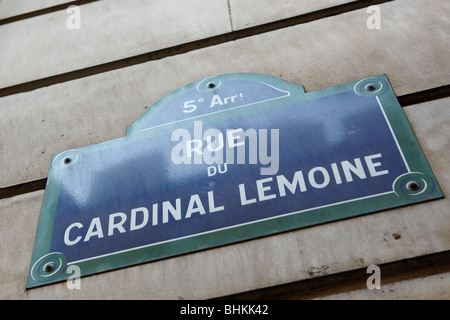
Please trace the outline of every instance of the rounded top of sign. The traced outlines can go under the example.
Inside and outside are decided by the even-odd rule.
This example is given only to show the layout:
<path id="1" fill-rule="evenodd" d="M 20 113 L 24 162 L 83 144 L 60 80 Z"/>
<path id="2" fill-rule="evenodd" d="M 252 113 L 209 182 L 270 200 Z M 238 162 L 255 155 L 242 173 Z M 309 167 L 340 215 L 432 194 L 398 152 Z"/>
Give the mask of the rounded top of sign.
<path id="1" fill-rule="evenodd" d="M 209 77 L 186 85 L 172 92 L 159 100 L 145 112 L 141 118 L 128 128 L 128 134 L 142 131 L 204 116 L 237 109 L 248 106 L 276 101 L 278 102 L 282 99 L 292 97 L 293 94 L 300 96 L 304 95 L 304 87 L 300 85 L 295 85 L 273 76 L 263 74 L 251 73 L 233 73 Z"/>

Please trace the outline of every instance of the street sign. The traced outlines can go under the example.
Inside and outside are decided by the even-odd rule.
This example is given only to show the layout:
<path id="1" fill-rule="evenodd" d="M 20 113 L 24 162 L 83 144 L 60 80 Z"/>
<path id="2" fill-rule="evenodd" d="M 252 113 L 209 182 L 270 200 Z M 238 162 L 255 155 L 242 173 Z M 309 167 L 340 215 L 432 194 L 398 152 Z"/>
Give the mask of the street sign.
<path id="1" fill-rule="evenodd" d="M 296 229 L 439 198 L 443 196 L 388 80 L 384 75 L 305 94 L 303 86 L 290 84 L 272 76 L 256 74 L 230 74 L 210 78 L 187 85 L 161 99 L 128 129 L 126 137 L 57 154 L 52 159 L 31 263 L 27 289 L 65 280 L 72 274 L 67 272 L 68 266 L 77 266 L 83 276 Z"/>

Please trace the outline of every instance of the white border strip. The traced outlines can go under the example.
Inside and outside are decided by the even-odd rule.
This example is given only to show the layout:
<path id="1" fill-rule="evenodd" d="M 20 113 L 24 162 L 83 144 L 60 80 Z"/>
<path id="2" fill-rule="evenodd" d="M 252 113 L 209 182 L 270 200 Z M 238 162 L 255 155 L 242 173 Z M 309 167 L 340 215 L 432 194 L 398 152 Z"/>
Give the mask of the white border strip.
<path id="1" fill-rule="evenodd" d="M 408 173 L 411 173 L 410 167 L 409 166 L 404 155 L 402 150 L 396 137 L 393 130 L 391 125 L 389 121 L 382 105 L 378 96 L 376 96 L 376 99 L 379 105 L 383 115 L 390 130 L 401 156 L 406 167 L 408 171 Z"/>

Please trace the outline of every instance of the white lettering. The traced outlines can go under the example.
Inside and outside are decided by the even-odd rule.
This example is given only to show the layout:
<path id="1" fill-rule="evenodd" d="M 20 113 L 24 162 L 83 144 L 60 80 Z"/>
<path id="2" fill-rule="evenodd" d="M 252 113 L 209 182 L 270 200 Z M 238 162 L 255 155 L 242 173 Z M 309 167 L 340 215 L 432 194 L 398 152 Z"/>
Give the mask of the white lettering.
<path id="1" fill-rule="evenodd" d="M 261 168 L 261 175 L 273 175 L 277 173 L 279 168 L 279 129 L 271 129 L 271 140 L 270 144 L 271 150 L 271 156 L 268 155 L 268 147 L 269 145 L 267 139 L 267 129 L 259 129 L 259 155 L 261 164 L 266 165 L 271 165 L 266 168 Z M 254 153 L 256 156 L 256 151 Z"/>
<path id="2" fill-rule="evenodd" d="M 239 135 L 235 136 L 236 133 L 241 133 L 245 132 L 241 128 L 239 129 L 231 130 L 227 130 L 226 135 L 227 133 L 227 137 L 228 147 L 231 148 L 237 147 L 239 146 L 243 146 L 245 143 L 244 139 L 242 139 L 241 135 L 237 134 Z M 239 143 L 234 142 L 236 141 L 240 141 Z"/>
<path id="3" fill-rule="evenodd" d="M 372 5 L 367 8 L 367 14 L 373 14 L 367 19 L 366 24 L 368 29 L 371 30 L 377 29 L 381 29 L 381 8 L 377 5 Z"/>
<path id="4" fill-rule="evenodd" d="M 217 170 L 215 166 L 211 166 L 207 167 L 207 169 L 208 177 L 213 176 L 217 173 Z"/>
<path id="5" fill-rule="evenodd" d="M 367 167 L 371 176 L 372 177 L 389 174 L 389 172 L 388 170 L 376 171 L 376 169 L 374 168 L 380 167 L 382 164 L 379 162 L 373 162 L 373 159 L 380 158 L 383 156 L 379 153 L 379 154 L 372 155 L 364 157 Z"/>
<path id="6" fill-rule="evenodd" d="M 79 7 L 75 5 L 72 5 L 67 8 L 66 13 L 72 15 L 67 18 L 66 25 L 69 30 L 73 30 L 77 29 L 77 30 L 81 29 L 81 11 Z"/>
<path id="7" fill-rule="evenodd" d="M 271 187 L 269 186 L 263 186 L 263 184 L 269 182 L 273 181 L 273 178 L 268 178 L 260 180 L 259 180 L 256 182 L 258 194 L 259 201 L 263 201 L 272 199 L 276 198 L 276 195 L 274 194 L 266 195 L 265 192 L 271 190 Z"/>
<path id="8" fill-rule="evenodd" d="M 294 177 L 291 184 L 283 175 L 281 175 L 277 176 L 277 180 L 280 196 L 281 197 L 287 196 L 286 195 L 285 187 L 287 187 L 289 191 L 293 194 L 295 193 L 298 184 L 300 191 L 300 192 L 304 192 L 307 190 L 305 182 L 302 171 L 301 170 L 296 172 L 295 171 Z"/>
<path id="9" fill-rule="evenodd" d="M 255 198 L 248 200 L 247 199 L 245 190 L 245 186 L 244 184 L 240 184 L 239 186 L 239 190 L 240 194 L 241 205 L 247 205 L 253 203 L 255 203 L 257 201 L 256 198 Z"/>
<path id="10" fill-rule="evenodd" d="M 367 268 L 367 272 L 365 273 L 370 273 L 372 274 L 367 280 L 366 284 L 368 289 L 372 290 L 375 289 L 381 289 L 381 271 L 380 267 L 375 265 L 372 265 Z"/>
<path id="11" fill-rule="evenodd" d="M 284 175 L 277 175 L 276 179 L 271 177 L 255 180 L 253 186 L 242 183 L 238 185 L 238 190 L 230 190 L 229 194 L 237 196 L 237 191 L 239 191 L 240 206 L 252 205 L 257 203 L 291 195 L 298 197 L 312 188 L 322 189 L 333 183 L 334 186 L 352 182 L 357 178 L 361 180 L 371 177 L 376 177 L 389 174 L 389 170 L 382 164 L 382 154 L 378 153 L 347 161 L 336 162 L 323 166 L 316 166 L 307 171 L 298 170 L 288 177 Z M 63 241 L 66 246 L 73 246 L 79 244 L 82 240 L 86 242 L 103 238 L 105 233 L 109 237 L 128 232 L 137 231 L 149 226 L 149 209 L 142 206 L 131 209 L 127 213 L 123 212 L 112 213 L 105 217 L 96 217 L 92 218 L 86 232 L 83 224 L 88 222 L 73 222 L 64 230 Z M 226 210 L 224 205 L 217 204 L 214 191 L 196 193 L 188 197 L 152 204 L 152 221 L 151 226 L 155 227 L 160 223 L 173 223 L 185 219 L 191 218 L 194 214 L 198 214 L 196 218 L 201 217 L 208 213 L 214 213 Z M 227 163 L 222 165 L 208 167 L 208 176 L 227 172 Z M 214 181 L 210 181 L 210 187 L 216 186 Z M 102 222 L 109 224 L 103 229 Z M 230 202 L 235 199 L 227 198 Z M 303 201 L 299 197 L 297 201 Z"/>
<path id="12" fill-rule="evenodd" d="M 141 229 L 147 225 L 149 218 L 149 213 L 147 208 L 143 207 L 140 208 L 132 209 L 131 212 L 130 231 L 138 230 Z M 140 224 L 136 224 L 137 214 L 138 212 L 142 213 L 142 221 Z"/>
<path id="13" fill-rule="evenodd" d="M 187 154 L 190 159 L 192 156 L 192 152 L 194 151 L 199 155 L 203 155 L 202 150 L 203 141 L 201 140 L 190 140 L 188 144 L 187 145 Z M 195 161 L 194 159 L 194 163 L 196 163 Z"/>
<path id="14" fill-rule="evenodd" d="M 223 105 L 224 103 L 221 98 L 220 95 L 216 94 L 217 95 L 214 95 L 210 105 L 210 108 L 212 108 L 217 105 Z"/>
<path id="15" fill-rule="evenodd" d="M 108 234 L 108 236 L 112 236 L 114 233 L 114 229 L 117 229 L 120 233 L 124 233 L 126 232 L 123 226 L 127 218 L 128 217 L 124 214 L 126 213 L 118 212 L 120 213 L 117 213 L 109 215 Z M 120 218 L 119 222 L 115 223 L 114 221 L 116 217 L 118 217 Z"/>
<path id="16" fill-rule="evenodd" d="M 354 159 L 356 165 L 354 166 L 348 161 L 342 161 L 341 163 L 344 174 L 347 182 L 352 182 L 353 178 L 350 172 L 350 171 L 357 175 L 360 179 L 365 179 L 366 175 L 360 159 L 356 158 L 357 159 Z"/>
<path id="17" fill-rule="evenodd" d="M 205 210 L 198 194 L 196 194 L 191 196 L 185 218 L 190 218 L 193 212 L 194 213 L 199 213 L 202 215 L 206 214 L 206 212 Z"/>
<path id="18" fill-rule="evenodd" d="M 190 132 L 185 129 L 177 129 L 172 132 L 171 141 L 179 142 L 172 148 L 171 155 L 172 162 L 177 165 L 184 164 L 222 164 L 226 163 L 231 164 L 246 164 L 246 158 L 248 154 L 248 164 L 258 164 L 258 158 L 262 165 L 268 165 L 268 167 L 262 167 L 260 170 L 261 175 L 273 175 L 277 173 L 279 168 L 279 129 L 271 129 L 270 145 L 268 144 L 268 129 L 260 129 L 259 132 L 250 128 L 245 131 L 241 128 L 237 129 L 227 129 L 225 134 L 226 138 L 226 142 L 223 134 L 220 130 L 212 128 L 207 130 L 202 136 L 202 121 L 194 121 L 194 137 L 192 138 Z M 208 167 L 208 176 L 212 176 L 217 173 L 216 168 Z M 226 153 L 224 158 L 224 148 Z"/>
<path id="19" fill-rule="evenodd" d="M 209 129 L 205 131 L 203 138 L 206 142 L 206 148 L 203 156 L 206 164 L 215 164 L 213 163 L 219 164 L 223 162 L 223 157 L 224 139 L 223 135 L 221 131 L 216 129 Z M 212 139 L 214 136 L 214 142 Z"/>
<path id="20" fill-rule="evenodd" d="M 182 111 L 185 113 L 189 113 L 194 112 L 197 108 L 198 107 L 194 104 L 192 103 L 196 102 L 196 100 L 192 100 L 190 101 L 186 101 L 184 104 L 184 109 L 186 109 Z"/>
<path id="21" fill-rule="evenodd" d="M 330 182 L 330 177 L 326 169 L 322 167 L 315 167 L 309 171 L 308 176 L 309 183 L 315 188 L 321 189 L 322 188 L 326 187 Z M 317 172 L 321 172 L 321 173 L 323 177 L 323 181 L 322 183 L 318 183 L 316 179 L 315 174 Z"/>
<path id="22" fill-rule="evenodd" d="M 190 304 L 187 304 L 187 307 L 181 307 L 180 312 L 181 315 L 204 315 L 208 317 L 209 318 L 211 317 L 214 311 L 214 307 L 200 307 L 190 306 Z"/>
<path id="23" fill-rule="evenodd" d="M 175 209 L 169 201 L 167 201 L 163 202 L 163 223 L 168 223 L 169 221 L 169 212 L 175 220 L 181 220 L 181 199 L 179 198 L 177 199 L 176 200 L 176 205 Z"/>
<path id="24" fill-rule="evenodd" d="M 342 184 L 342 180 L 336 163 L 332 163 L 331 165 L 333 174 L 336 182 L 336 184 Z"/>
<path id="25" fill-rule="evenodd" d="M 191 158 L 190 154 L 187 149 L 188 142 L 191 138 L 190 132 L 185 129 L 177 129 L 172 132 L 171 137 L 171 141 L 182 141 L 173 147 L 171 154 L 171 158 L 173 163 L 177 165 L 182 164 L 191 164 Z"/>
<path id="26" fill-rule="evenodd" d="M 209 191 L 211 192 L 208 192 L 208 198 L 209 212 L 211 213 L 221 211 L 222 211 L 226 208 L 223 206 L 215 207 L 214 195 L 213 191 Z"/>
<path id="27" fill-rule="evenodd" d="M 68 289 L 71 290 L 75 290 L 73 289 L 80 290 L 81 288 L 81 268 L 76 265 L 69 265 L 67 268 L 66 273 L 71 274 L 68 278 L 66 284 Z"/>
<path id="28" fill-rule="evenodd" d="M 81 223 L 77 222 L 76 222 L 72 224 L 65 230 L 64 238 L 64 242 L 67 246 L 71 246 L 76 244 L 83 238 L 80 236 L 76 237 L 75 240 L 71 240 L 69 239 L 70 231 L 75 227 L 79 229 L 83 228 L 83 226 Z"/>
<path id="29" fill-rule="evenodd" d="M 156 226 L 158 223 L 158 205 L 156 202 L 154 205 L 153 203 L 152 212 L 152 226 Z"/>
<path id="30" fill-rule="evenodd" d="M 99 238 L 99 239 L 104 237 L 101 224 L 100 219 L 99 217 L 92 219 L 91 223 L 86 234 L 84 241 L 85 242 L 89 241 L 91 237 L 95 236 Z"/>

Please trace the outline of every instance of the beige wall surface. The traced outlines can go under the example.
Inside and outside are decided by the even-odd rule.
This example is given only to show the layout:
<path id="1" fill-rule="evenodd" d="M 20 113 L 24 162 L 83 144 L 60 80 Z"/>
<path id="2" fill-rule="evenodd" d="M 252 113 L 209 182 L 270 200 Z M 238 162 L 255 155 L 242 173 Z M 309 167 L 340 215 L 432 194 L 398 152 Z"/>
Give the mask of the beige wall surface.
<path id="1" fill-rule="evenodd" d="M 381 11 L 381 29 L 369 30 L 366 23 L 370 16 L 364 7 L 294 25 L 280 25 L 277 29 L 245 37 L 246 27 L 256 31 L 259 25 L 350 3 L 347 1 L 271 1 L 204 0 L 184 1 L 103 0 L 81 5 L 81 30 L 70 30 L 66 28 L 67 12 L 60 10 L 0 25 L 0 88 L 17 86 L 18 92 L 0 97 L 0 190 L 13 193 L 0 200 L 0 299 L 209 299 L 298 282 L 309 281 L 378 265 L 417 259 L 450 250 L 450 204 L 447 196 L 450 192 L 450 128 L 450 96 L 448 88 L 450 84 L 450 5 L 449 1 L 396 0 L 378 4 Z M 29 290 L 25 288 L 43 197 L 44 189 L 15 192 L 17 186 L 46 179 L 52 154 L 125 136 L 127 128 L 157 101 L 169 93 L 191 82 L 212 76 L 237 72 L 252 72 L 272 75 L 292 83 L 304 85 L 307 92 L 318 90 L 386 73 L 397 96 L 420 97 L 421 103 L 413 103 L 403 108 L 446 198 L 280 234 L 82 278 L 80 290 L 69 290 L 65 282 Z M 415 278 L 382 284 L 382 290 L 351 289 L 337 294 L 324 291 L 318 298 L 327 299 L 450 299 L 449 268 L 440 274 L 421 274 Z M 62 74 L 145 54 L 179 45 L 179 50 L 129 66 L 123 66 L 68 80 L 58 77 Z M 39 8 L 24 0 L 20 8 L 8 0 L 0 2 L 0 18 L 53 6 L 56 1 L 43 2 Z M 54 76 L 56 83 L 27 89 L 26 83 Z M 426 92 L 441 92 L 440 100 Z"/>
<path id="2" fill-rule="evenodd" d="M 138 0 L 116 0 L 112 1 L 96 1 L 80 7 L 80 30 L 73 30 L 66 27 L 70 15 L 64 10 L 50 13 L 5 25 L 0 28 L 0 38 L 5 49 L 0 51 L 1 69 L 0 88 L 55 75 L 133 56 L 171 46 L 216 35 L 230 31 L 229 16 L 226 2 L 219 0 L 192 0 L 188 1 L 178 0 L 158 0 L 154 1 Z"/>
<path id="3" fill-rule="evenodd" d="M 229 0 L 233 29 L 236 30 L 247 28 L 262 24 L 289 18 L 300 15 L 317 11 L 350 2 L 352 0 L 316 0 L 312 1 L 308 0 L 292 0 L 288 1 L 270 0 Z"/>
<path id="4" fill-rule="evenodd" d="M 48 8 L 67 3 L 74 1 L 72 0 L 0 0 L 0 19 L 3 19 L 20 15 L 43 9 Z"/>
<path id="5" fill-rule="evenodd" d="M 402 281 L 392 284 L 382 285 L 381 289 L 363 290 L 357 290 L 339 294 L 335 294 L 319 298 L 317 300 L 449 300 L 450 277 L 450 273 L 444 273 L 446 274 L 435 275 L 418 279 Z"/>

